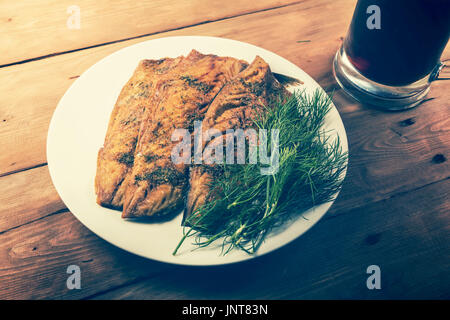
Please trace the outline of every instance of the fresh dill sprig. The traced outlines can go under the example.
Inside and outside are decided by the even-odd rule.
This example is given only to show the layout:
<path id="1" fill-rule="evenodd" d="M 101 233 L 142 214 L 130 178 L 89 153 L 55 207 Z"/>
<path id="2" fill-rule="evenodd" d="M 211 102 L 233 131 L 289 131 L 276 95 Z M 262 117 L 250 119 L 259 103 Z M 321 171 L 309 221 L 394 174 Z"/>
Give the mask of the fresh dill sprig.
<path id="1" fill-rule="evenodd" d="M 268 129 L 268 149 L 271 153 L 271 129 L 279 129 L 279 170 L 271 175 L 262 175 L 260 169 L 268 166 L 261 163 L 240 165 L 226 164 L 222 165 L 224 173 L 212 180 L 210 187 L 211 194 L 218 195 L 195 211 L 185 222 L 183 230 L 184 235 L 173 252 L 174 256 L 182 243 L 188 238 L 195 238 L 194 244 L 201 248 L 209 245 L 216 241 L 221 241 L 222 254 L 226 254 L 236 247 L 250 254 L 255 253 L 269 232 L 310 208 L 316 205 L 333 200 L 342 183 L 342 176 L 347 164 L 347 154 L 343 152 L 338 138 L 331 142 L 322 128 L 326 114 L 330 111 L 331 99 L 319 90 L 310 95 L 299 91 L 283 102 L 279 100 L 275 105 L 269 106 L 254 119 L 256 129 Z"/>

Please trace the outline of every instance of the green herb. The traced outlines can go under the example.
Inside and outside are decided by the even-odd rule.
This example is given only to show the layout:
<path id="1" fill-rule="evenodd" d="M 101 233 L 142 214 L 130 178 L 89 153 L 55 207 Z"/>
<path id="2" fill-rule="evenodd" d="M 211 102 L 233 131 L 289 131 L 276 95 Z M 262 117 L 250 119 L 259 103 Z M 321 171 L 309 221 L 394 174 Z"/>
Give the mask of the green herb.
<path id="1" fill-rule="evenodd" d="M 162 74 L 166 72 L 169 68 L 168 66 L 158 69 L 156 69 L 156 73 L 158 74 Z"/>
<path id="2" fill-rule="evenodd" d="M 133 123 L 137 120 L 136 116 L 130 116 L 126 119 L 124 119 L 119 122 L 124 125 L 129 125 L 127 124 Z"/>
<path id="3" fill-rule="evenodd" d="M 119 162 L 127 165 L 128 166 L 132 166 L 134 162 L 134 154 L 130 152 L 126 152 L 128 153 L 124 153 L 120 154 L 120 155 L 117 160 Z"/>
<path id="4" fill-rule="evenodd" d="M 264 93 L 264 89 L 266 84 L 264 81 L 259 83 L 247 82 L 243 79 L 241 77 L 240 81 L 242 85 L 248 89 L 249 89 L 250 93 L 252 93 L 256 95 L 256 96 L 260 96 Z"/>
<path id="5" fill-rule="evenodd" d="M 213 86 L 211 86 L 205 83 L 199 81 L 198 79 L 192 78 L 189 76 L 181 76 L 180 79 L 185 81 L 188 86 L 195 88 L 200 91 L 206 94 L 211 90 Z"/>
<path id="6" fill-rule="evenodd" d="M 320 91 L 316 91 L 313 95 L 308 95 L 303 92 L 296 92 L 285 103 L 277 102 L 274 108 L 268 108 L 254 119 L 254 126 L 259 129 L 268 129 L 268 151 L 272 149 L 270 135 L 271 129 L 279 129 L 279 169 L 274 175 L 261 175 L 260 169 L 266 167 L 264 164 L 222 165 L 223 173 L 213 179 L 210 185 L 210 201 L 199 208 L 185 221 L 182 239 L 173 252 L 174 256 L 182 243 L 188 238 L 196 239 L 194 244 L 201 248 L 209 245 L 217 240 L 221 241 L 223 255 L 236 247 L 250 254 L 255 253 L 269 232 L 301 214 L 312 206 L 333 200 L 342 183 L 342 178 L 347 162 L 347 154 L 342 151 L 339 140 L 329 141 L 323 129 L 324 119 L 330 108 L 331 99 Z"/>
<path id="7" fill-rule="evenodd" d="M 159 159 L 161 157 L 152 153 L 150 153 L 145 155 L 144 156 L 145 160 L 147 163 L 152 162 L 155 160 Z"/>
<path id="8" fill-rule="evenodd" d="M 135 180 L 136 182 L 145 180 L 156 185 L 159 185 L 165 183 L 170 183 L 176 185 L 184 181 L 185 179 L 185 175 L 172 168 L 158 168 L 151 172 L 144 173 L 143 175 L 135 175 Z"/>
<path id="9" fill-rule="evenodd" d="M 195 121 L 200 120 L 202 120 L 203 116 L 199 111 L 198 109 L 194 109 L 192 112 L 186 115 L 186 124 L 187 128 L 186 128 L 189 132 L 193 132 L 194 130 Z"/>
<path id="10" fill-rule="evenodd" d="M 149 96 L 149 89 L 148 91 L 149 85 L 142 82 L 141 81 L 138 85 L 138 86 L 141 91 L 139 92 L 138 92 L 137 96 L 140 97 L 148 98 Z"/>

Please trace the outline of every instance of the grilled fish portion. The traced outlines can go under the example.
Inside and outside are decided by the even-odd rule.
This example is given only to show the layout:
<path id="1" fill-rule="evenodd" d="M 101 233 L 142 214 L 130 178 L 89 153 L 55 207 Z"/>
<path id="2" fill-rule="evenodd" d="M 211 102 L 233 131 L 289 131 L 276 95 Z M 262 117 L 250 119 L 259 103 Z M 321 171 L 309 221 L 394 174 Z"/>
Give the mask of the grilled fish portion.
<path id="1" fill-rule="evenodd" d="M 261 58 L 258 55 L 251 64 L 228 83 L 224 87 L 211 104 L 202 122 L 203 165 L 194 166 L 190 167 L 190 189 L 188 193 L 185 210 L 185 218 L 189 216 L 207 201 L 211 200 L 210 189 L 209 185 L 214 177 L 221 174 L 215 165 L 210 163 L 213 162 L 205 156 L 205 150 L 218 142 L 222 144 L 226 141 L 225 134 L 226 130 L 231 129 L 245 129 L 253 127 L 253 119 L 259 112 L 263 112 L 264 108 L 272 105 L 272 102 L 282 97 L 287 97 L 289 93 L 274 77 L 267 63 Z M 216 129 L 224 135 L 220 139 L 216 137 L 210 141 L 206 131 L 210 129 Z"/>
<path id="2" fill-rule="evenodd" d="M 158 60 L 144 60 L 140 62 L 133 75 L 124 87 L 121 92 L 111 115 L 103 147 L 99 151 L 97 161 L 97 171 L 95 181 L 95 188 L 97 196 L 97 203 L 103 206 L 118 209 L 122 208 L 125 185 L 123 183 L 131 169 L 133 165 L 135 149 L 142 117 L 146 113 L 153 107 L 152 98 L 158 78 L 169 72 L 175 66 L 181 62 L 184 58 L 181 57 L 173 59 L 169 58 Z"/>
<path id="3" fill-rule="evenodd" d="M 179 142 L 170 140 L 175 129 L 191 129 L 195 120 L 202 119 L 210 103 L 227 82 L 246 67 L 248 63 L 233 58 L 205 55 L 193 50 L 186 58 L 156 83 L 154 94 L 155 107 L 146 114 L 141 126 L 131 174 L 127 178 L 122 217 L 126 218 L 158 215 L 162 215 L 183 206 L 188 180 L 188 164 L 184 163 L 178 164 L 173 163 L 171 157 L 172 148 Z"/>

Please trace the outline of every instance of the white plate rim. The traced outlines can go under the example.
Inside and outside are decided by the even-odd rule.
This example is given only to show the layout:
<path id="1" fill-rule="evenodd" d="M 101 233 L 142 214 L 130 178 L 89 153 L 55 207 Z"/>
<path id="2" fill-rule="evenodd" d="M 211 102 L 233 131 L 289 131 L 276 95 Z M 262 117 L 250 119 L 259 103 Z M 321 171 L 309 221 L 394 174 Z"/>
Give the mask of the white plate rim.
<path id="1" fill-rule="evenodd" d="M 64 105 L 73 92 L 101 65 L 125 55 L 131 50 L 141 50 L 148 47 L 171 44 L 191 44 L 183 51 L 190 51 L 190 49 L 196 49 L 203 53 L 213 53 L 224 55 L 216 52 L 206 52 L 198 47 L 208 47 L 208 45 L 231 48 L 235 48 L 239 51 L 245 49 L 242 53 L 246 56 L 250 51 L 250 55 L 258 54 L 268 62 L 274 72 L 280 72 L 269 62 L 274 59 L 279 63 L 290 68 L 292 72 L 301 75 L 300 79 L 305 82 L 306 90 L 322 89 L 315 80 L 314 80 L 299 67 L 278 55 L 267 50 L 244 42 L 223 38 L 204 36 L 174 36 L 143 41 L 121 49 L 101 59 L 85 71 L 71 86 L 65 93 L 57 105 L 51 120 L 47 137 L 47 159 L 50 175 L 57 192 L 73 215 L 86 227 L 101 238 L 122 249 L 143 257 L 172 264 L 206 266 L 229 264 L 247 260 L 264 255 L 286 245 L 301 236 L 323 217 L 334 201 L 317 206 L 306 213 L 314 217 L 304 231 L 292 234 L 292 229 L 286 239 L 264 251 L 265 241 L 256 255 L 248 255 L 244 253 L 238 254 L 234 251 L 226 256 L 217 255 L 218 249 L 209 249 L 216 255 L 206 256 L 206 260 L 191 258 L 203 250 L 191 252 L 185 252 L 181 255 L 168 257 L 164 255 L 151 254 L 146 250 L 136 247 L 136 243 L 128 243 L 113 233 L 109 232 L 94 219 L 87 214 L 79 211 L 77 205 L 69 197 L 65 186 L 67 182 L 60 172 L 58 149 L 57 137 L 61 113 L 65 111 Z M 336 132 L 340 139 L 343 150 L 348 152 L 348 143 L 345 128 L 339 113 L 333 104 L 327 119 L 332 119 Z M 300 217 L 287 230 L 298 222 Z M 346 169 L 343 174 L 344 179 L 346 174 Z M 242 58 L 235 55 L 229 54 L 238 58 Z M 111 210 L 104 208 L 99 207 L 103 210 Z M 187 255 L 192 257 L 186 259 Z M 94 202 L 94 206 L 99 206 Z"/>

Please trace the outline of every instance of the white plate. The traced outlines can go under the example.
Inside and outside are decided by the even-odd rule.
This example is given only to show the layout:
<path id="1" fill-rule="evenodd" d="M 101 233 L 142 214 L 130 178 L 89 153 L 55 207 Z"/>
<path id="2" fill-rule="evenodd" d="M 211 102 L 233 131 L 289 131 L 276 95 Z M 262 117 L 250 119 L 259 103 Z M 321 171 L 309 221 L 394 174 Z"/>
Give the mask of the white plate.
<path id="1" fill-rule="evenodd" d="M 246 43 L 222 38 L 194 36 L 192 37 L 170 37 L 142 42 L 120 50 L 106 57 L 91 67 L 79 77 L 62 97 L 53 115 L 48 132 L 47 149 L 47 158 L 51 177 L 58 193 L 71 212 L 89 229 L 107 241 L 125 250 L 141 256 L 170 263 L 190 265 L 217 265 L 241 261 L 259 256 L 274 250 L 288 243 L 301 235 L 314 225 L 326 212 L 332 203 L 326 203 L 307 211 L 304 215 L 307 219 L 299 218 L 286 227 L 283 231 L 268 237 L 254 256 L 235 249 L 223 257 L 218 246 L 192 251 L 191 239 L 185 242 L 175 257 L 172 253 L 182 235 L 181 221 L 182 217 L 181 213 L 171 221 L 160 223 L 142 223 L 123 220 L 118 212 L 97 205 L 94 187 L 97 153 L 103 144 L 110 114 L 121 89 L 131 76 L 140 59 L 154 59 L 187 55 L 193 48 L 205 54 L 211 53 L 221 56 L 230 56 L 251 62 L 257 54 L 270 64 L 272 71 L 299 79 L 304 82 L 303 88 L 310 92 L 320 88 L 314 80 L 298 67 L 280 56 L 261 48 Z M 344 152 L 348 150 L 346 132 L 338 112 L 333 106 L 327 117 L 325 127 L 334 130 L 330 135 L 339 135 Z"/>

